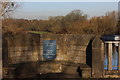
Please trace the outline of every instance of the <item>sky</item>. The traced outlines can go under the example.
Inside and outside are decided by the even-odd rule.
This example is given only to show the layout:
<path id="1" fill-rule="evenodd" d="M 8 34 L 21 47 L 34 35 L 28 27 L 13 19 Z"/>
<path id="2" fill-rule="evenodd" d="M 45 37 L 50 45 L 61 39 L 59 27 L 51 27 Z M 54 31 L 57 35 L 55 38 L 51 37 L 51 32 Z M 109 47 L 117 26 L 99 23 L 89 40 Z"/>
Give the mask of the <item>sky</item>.
<path id="1" fill-rule="evenodd" d="M 118 2 L 21 2 L 19 7 L 17 9 L 12 16 L 13 18 L 17 18 L 21 19 L 19 18 L 30 19 L 46 19 L 50 16 L 64 16 L 73 10 L 78 9 L 82 11 L 83 13 L 88 15 L 88 18 L 95 16 L 102 16 L 106 14 L 108 12 L 114 11 L 118 11 Z"/>

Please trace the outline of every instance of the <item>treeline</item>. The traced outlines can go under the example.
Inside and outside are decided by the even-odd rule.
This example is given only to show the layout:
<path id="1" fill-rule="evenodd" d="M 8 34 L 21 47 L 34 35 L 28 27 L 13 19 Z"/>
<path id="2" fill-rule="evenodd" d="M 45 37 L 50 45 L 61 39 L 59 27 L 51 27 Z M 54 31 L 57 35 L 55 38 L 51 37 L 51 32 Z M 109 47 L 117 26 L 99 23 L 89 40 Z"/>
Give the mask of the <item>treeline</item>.
<path id="1" fill-rule="evenodd" d="M 116 11 L 106 13 L 104 16 L 94 17 L 93 17 L 89 19 L 88 20 L 88 16 L 81 11 L 79 10 L 74 10 L 72 11 L 66 15 L 64 16 L 49 17 L 49 19 L 47 20 L 33 20 L 17 19 L 4 19 L 2 23 L 3 23 L 2 29 L 3 33 L 16 34 L 23 32 L 32 31 L 41 31 L 53 33 L 60 34 L 58 33 L 71 34 L 114 34 L 118 33 L 118 25 L 117 27 L 118 21 L 118 17 L 117 12 L 114 12 Z"/>

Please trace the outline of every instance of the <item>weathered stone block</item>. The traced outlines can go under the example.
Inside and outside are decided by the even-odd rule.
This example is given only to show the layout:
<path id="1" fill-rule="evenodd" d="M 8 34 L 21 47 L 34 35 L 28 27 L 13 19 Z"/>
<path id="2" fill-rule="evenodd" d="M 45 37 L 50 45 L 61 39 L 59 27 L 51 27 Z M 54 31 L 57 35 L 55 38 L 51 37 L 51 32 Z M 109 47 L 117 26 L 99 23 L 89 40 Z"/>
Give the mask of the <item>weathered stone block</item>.
<path id="1" fill-rule="evenodd" d="M 15 52 L 15 47 L 10 47 L 9 50 L 11 52 Z"/>
<path id="2" fill-rule="evenodd" d="M 59 63 L 50 62 L 46 62 L 44 63 L 39 65 L 38 70 L 39 73 L 60 73 L 62 70 L 62 65 Z"/>
<path id="3" fill-rule="evenodd" d="M 16 56 L 21 56 L 21 52 L 17 51 L 16 54 Z"/>
<path id="4" fill-rule="evenodd" d="M 102 53 L 101 49 L 102 51 L 101 46 L 102 41 L 100 40 L 100 36 L 97 36 L 94 40 L 92 46 L 92 77 L 95 78 L 100 77 L 98 78 L 103 77 L 103 68 L 104 70 L 103 63 L 103 59 L 102 61 L 103 58 L 101 57 L 103 56 Z"/>
<path id="5" fill-rule="evenodd" d="M 82 78 L 91 78 L 91 70 L 82 70 Z"/>

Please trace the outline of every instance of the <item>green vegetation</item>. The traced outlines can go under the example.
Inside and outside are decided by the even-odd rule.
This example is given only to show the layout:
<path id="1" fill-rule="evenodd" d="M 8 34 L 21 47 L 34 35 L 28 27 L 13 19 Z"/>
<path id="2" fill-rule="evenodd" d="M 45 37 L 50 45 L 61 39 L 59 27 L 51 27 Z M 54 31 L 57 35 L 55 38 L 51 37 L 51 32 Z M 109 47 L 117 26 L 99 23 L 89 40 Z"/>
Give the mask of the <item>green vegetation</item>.
<path id="1" fill-rule="evenodd" d="M 27 31 L 30 33 L 39 34 L 43 34 L 48 33 L 50 32 L 46 32 L 34 31 Z"/>

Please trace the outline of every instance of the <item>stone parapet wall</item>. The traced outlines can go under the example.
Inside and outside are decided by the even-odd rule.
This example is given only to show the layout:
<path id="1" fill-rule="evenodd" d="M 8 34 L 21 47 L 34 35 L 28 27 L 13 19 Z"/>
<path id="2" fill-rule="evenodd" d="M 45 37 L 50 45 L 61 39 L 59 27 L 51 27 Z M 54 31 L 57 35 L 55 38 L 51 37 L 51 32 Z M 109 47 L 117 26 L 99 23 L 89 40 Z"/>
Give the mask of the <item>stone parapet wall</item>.
<path id="1" fill-rule="evenodd" d="M 44 40 L 56 40 L 57 46 L 57 56 L 55 60 L 56 61 L 66 61 L 76 63 L 81 63 L 86 64 L 86 50 L 90 40 L 95 36 L 93 35 L 88 35 L 72 34 L 48 34 L 50 35 L 46 34 L 42 34 L 44 35 L 41 35 L 41 40 L 42 41 Z M 42 42 L 41 43 L 41 50 L 42 52 L 43 51 L 42 48 L 42 44 L 43 46 Z M 40 59 L 43 60 L 44 60 L 42 57 L 42 56 L 38 56 L 42 58 Z M 41 52 L 41 54 L 42 55 L 43 53 Z"/>
<path id="2" fill-rule="evenodd" d="M 72 34 L 39 34 L 41 35 L 37 34 L 28 34 L 30 35 L 26 34 L 28 35 L 21 35 L 15 36 L 12 38 L 7 39 L 8 43 L 8 51 L 9 63 L 13 64 L 20 63 L 28 62 L 33 61 L 44 61 L 43 54 L 43 40 L 56 40 L 57 50 L 56 48 L 57 54 L 57 55 L 55 59 L 55 61 L 63 61 L 77 63 L 81 63 L 86 64 L 86 50 L 88 45 L 90 41 L 90 40 L 94 38 L 94 35 L 88 35 Z"/>
<path id="3" fill-rule="evenodd" d="M 37 47 L 39 47 L 39 42 L 40 40 L 39 35 L 34 35 L 28 34 L 26 35 L 18 35 L 11 38 L 8 37 L 7 39 L 8 43 L 8 56 L 9 62 L 10 64 L 23 63 L 33 61 L 37 61 L 38 59 L 38 52 L 41 50 Z"/>

